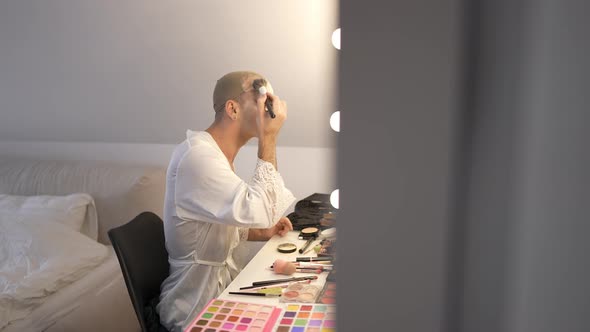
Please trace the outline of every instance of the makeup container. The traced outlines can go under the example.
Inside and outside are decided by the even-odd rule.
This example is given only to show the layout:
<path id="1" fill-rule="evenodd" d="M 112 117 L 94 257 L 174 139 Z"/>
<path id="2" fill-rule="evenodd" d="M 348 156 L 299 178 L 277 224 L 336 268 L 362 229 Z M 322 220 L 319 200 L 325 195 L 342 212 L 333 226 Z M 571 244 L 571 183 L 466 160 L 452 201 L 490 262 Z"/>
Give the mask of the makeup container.
<path id="1" fill-rule="evenodd" d="M 319 251 L 317 253 L 318 257 L 330 257 L 334 256 L 335 250 L 335 240 L 324 239 L 321 243 L 321 247 Z"/>
<path id="2" fill-rule="evenodd" d="M 318 295 L 321 290 L 317 285 L 308 285 L 297 283 L 293 283 L 283 290 L 280 302 L 288 303 L 292 302 L 311 303 L 315 302 Z"/>
<path id="3" fill-rule="evenodd" d="M 279 245 L 278 244 L 277 250 L 281 253 L 292 253 L 296 251 L 297 250 L 297 246 L 295 244 L 291 243 L 283 243 Z"/>
<path id="4" fill-rule="evenodd" d="M 320 233 L 320 229 L 316 227 L 308 227 L 301 230 L 298 237 L 300 239 L 304 239 L 306 240 L 311 238 L 313 239 L 318 237 Z"/>

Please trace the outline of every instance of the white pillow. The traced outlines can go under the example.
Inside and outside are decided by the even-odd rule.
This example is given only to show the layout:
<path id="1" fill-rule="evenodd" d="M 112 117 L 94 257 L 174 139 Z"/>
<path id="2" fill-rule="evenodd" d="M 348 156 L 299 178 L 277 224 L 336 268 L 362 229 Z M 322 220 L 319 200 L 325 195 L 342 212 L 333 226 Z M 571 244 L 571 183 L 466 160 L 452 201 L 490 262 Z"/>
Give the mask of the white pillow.
<path id="1" fill-rule="evenodd" d="M 95 240 L 97 239 L 98 229 L 96 207 L 93 199 L 89 194 L 83 193 L 76 193 L 65 196 L 53 196 L 49 195 L 29 196 L 23 196 L 0 194 L 0 214 L 14 216 L 18 216 L 21 220 L 33 223 L 55 222 L 62 224 Z"/>
<path id="2" fill-rule="evenodd" d="M 28 316 L 35 308 L 45 301 L 46 296 L 87 275 L 93 269 L 104 261 L 108 255 L 108 248 L 63 224 L 49 221 L 40 223 L 18 217 L 9 216 L 0 214 L 0 330 L 9 323 Z"/>

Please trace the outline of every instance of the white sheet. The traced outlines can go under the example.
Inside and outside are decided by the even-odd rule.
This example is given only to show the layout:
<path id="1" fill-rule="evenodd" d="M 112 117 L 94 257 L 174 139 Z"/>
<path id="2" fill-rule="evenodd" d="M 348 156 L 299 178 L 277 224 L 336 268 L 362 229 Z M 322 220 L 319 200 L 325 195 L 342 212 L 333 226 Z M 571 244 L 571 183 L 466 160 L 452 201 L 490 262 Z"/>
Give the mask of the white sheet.
<path id="1" fill-rule="evenodd" d="M 98 222 L 95 203 L 93 199 L 89 194 L 83 193 L 76 193 L 68 195 L 37 195 L 29 196 L 0 194 L 0 214 L 4 215 L 8 214 L 21 216 L 26 220 L 37 223 L 48 221 L 54 221 L 68 226 L 77 231 L 81 232 L 96 241 L 98 236 Z"/>
<path id="2" fill-rule="evenodd" d="M 108 249 L 103 245 L 98 243 L 62 224 L 50 221 L 38 223 L 11 215 L 0 215 L 0 329 L 12 322 L 24 318 L 43 302 L 48 295 L 81 278 L 94 268 L 102 263 L 108 255 Z"/>
<path id="3" fill-rule="evenodd" d="M 54 294 L 47 297 L 46 301 L 25 318 L 14 322 L 1 332 L 46 331 L 139 331 L 139 327 L 121 272 L 116 255 L 112 247 L 108 246 L 109 252 L 108 256 L 102 264 L 95 268 L 83 278 L 63 288 Z M 106 319 L 99 319 L 106 316 Z"/>

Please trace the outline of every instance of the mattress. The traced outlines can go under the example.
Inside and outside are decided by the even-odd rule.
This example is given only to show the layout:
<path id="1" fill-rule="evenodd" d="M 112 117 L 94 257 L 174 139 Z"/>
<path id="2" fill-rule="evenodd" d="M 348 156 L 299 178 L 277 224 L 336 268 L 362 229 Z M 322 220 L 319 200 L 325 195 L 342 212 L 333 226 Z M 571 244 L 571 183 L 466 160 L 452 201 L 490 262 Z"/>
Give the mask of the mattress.
<path id="1" fill-rule="evenodd" d="M 52 294 L 26 318 L 15 322 L 7 326 L 2 332 L 39 331 L 134 331 L 140 330 L 123 278 L 114 249 L 109 245 L 109 256 L 105 261 L 82 278 Z"/>

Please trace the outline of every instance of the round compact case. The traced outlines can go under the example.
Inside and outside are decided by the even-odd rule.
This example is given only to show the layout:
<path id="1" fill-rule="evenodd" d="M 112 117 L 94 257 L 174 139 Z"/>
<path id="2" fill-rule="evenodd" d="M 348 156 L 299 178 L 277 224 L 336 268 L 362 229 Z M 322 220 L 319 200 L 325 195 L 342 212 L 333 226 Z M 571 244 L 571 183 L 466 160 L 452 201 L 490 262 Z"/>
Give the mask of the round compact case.
<path id="1" fill-rule="evenodd" d="M 299 239 L 303 239 L 316 238 L 318 237 L 320 233 L 320 229 L 316 227 L 309 227 L 302 229 L 299 234 Z"/>
<path id="2" fill-rule="evenodd" d="M 295 244 L 291 243 L 283 243 L 279 245 L 278 244 L 277 250 L 281 253 L 292 253 L 296 251 L 297 247 Z"/>

